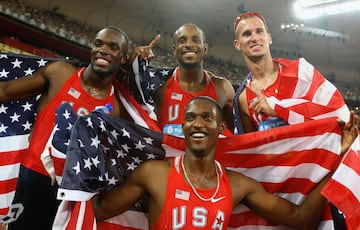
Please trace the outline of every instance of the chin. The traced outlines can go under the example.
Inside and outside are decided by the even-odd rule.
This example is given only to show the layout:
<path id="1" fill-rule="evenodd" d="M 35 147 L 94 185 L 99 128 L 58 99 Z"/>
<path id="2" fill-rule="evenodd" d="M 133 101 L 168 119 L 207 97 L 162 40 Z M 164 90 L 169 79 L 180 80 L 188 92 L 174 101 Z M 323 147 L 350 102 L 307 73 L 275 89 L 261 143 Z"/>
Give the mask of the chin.
<path id="1" fill-rule="evenodd" d="M 182 65 L 184 69 L 191 70 L 197 67 L 198 63 L 184 63 L 183 61 Z"/>
<path id="2" fill-rule="evenodd" d="M 206 148 L 192 148 L 191 150 L 194 155 L 198 157 L 200 157 L 204 156 L 206 152 L 205 149 Z"/>

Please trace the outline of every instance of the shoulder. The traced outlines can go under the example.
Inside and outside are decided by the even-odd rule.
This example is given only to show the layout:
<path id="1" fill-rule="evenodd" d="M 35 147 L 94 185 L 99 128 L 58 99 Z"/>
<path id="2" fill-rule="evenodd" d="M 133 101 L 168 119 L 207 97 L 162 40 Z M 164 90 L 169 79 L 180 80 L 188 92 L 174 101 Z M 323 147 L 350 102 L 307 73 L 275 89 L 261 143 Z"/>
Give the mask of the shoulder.
<path id="1" fill-rule="evenodd" d="M 207 71 L 206 71 L 208 75 L 212 81 L 215 85 L 218 91 L 219 90 L 224 90 L 228 92 L 234 93 L 235 92 L 233 87 L 230 81 L 224 77 L 219 76 L 214 74 L 213 72 Z"/>
<path id="2" fill-rule="evenodd" d="M 233 196 L 235 197 L 239 196 L 244 197 L 248 194 L 257 189 L 260 185 L 258 182 L 251 178 L 241 173 L 229 170 L 226 170 L 226 173 L 229 179 L 230 184 L 233 192 Z"/>
<path id="3" fill-rule="evenodd" d="M 46 65 L 46 66 L 43 67 L 42 71 L 46 73 L 46 75 L 50 77 L 53 76 L 68 77 L 74 73 L 77 69 L 78 68 L 68 62 L 62 61 L 57 61 Z"/>
<path id="4" fill-rule="evenodd" d="M 170 160 L 149 160 L 145 162 L 141 164 L 140 164 L 136 170 L 141 172 L 147 175 L 151 175 L 159 173 L 163 173 L 170 170 L 171 162 Z"/>
<path id="5" fill-rule="evenodd" d="M 205 70 L 205 71 L 211 79 L 211 80 L 215 82 L 217 81 L 221 81 L 219 82 L 223 81 L 227 81 L 227 79 L 221 76 L 219 76 L 212 72 L 208 70 Z"/>

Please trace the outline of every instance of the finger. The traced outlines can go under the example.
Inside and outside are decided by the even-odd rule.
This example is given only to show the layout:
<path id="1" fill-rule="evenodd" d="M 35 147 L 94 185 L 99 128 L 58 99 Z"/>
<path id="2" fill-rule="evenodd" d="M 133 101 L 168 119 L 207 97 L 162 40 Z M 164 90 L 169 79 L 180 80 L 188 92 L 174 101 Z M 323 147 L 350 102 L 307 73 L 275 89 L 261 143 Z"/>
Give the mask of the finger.
<path id="1" fill-rule="evenodd" d="M 260 99 L 264 97 L 263 92 L 256 89 L 248 85 L 246 87 L 252 92 Z"/>
<path id="2" fill-rule="evenodd" d="M 149 44 L 148 46 L 151 48 L 153 48 L 158 42 L 161 38 L 161 36 L 159 33 Z"/>
<path id="3" fill-rule="evenodd" d="M 256 96 L 254 99 L 253 97 L 250 101 L 250 107 L 249 105 L 250 109 L 254 109 L 254 107 L 258 104 L 259 100 Z"/>

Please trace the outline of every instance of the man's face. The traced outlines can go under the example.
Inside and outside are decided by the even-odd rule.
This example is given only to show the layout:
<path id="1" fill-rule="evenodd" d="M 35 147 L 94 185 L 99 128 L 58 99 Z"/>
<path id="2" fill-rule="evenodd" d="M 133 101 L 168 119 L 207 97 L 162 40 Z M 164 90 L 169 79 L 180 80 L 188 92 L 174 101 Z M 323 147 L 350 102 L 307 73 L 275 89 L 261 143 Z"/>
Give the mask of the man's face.
<path id="1" fill-rule="evenodd" d="M 243 19 L 239 22 L 238 28 L 234 42 L 235 48 L 243 52 L 244 56 L 250 59 L 257 59 L 261 58 L 271 51 L 269 47 L 272 41 L 271 35 L 267 31 L 265 25 L 259 18 L 255 17 L 251 17 Z"/>
<path id="2" fill-rule="evenodd" d="M 186 25 L 181 27 L 176 31 L 174 35 L 174 39 L 173 52 L 180 65 L 186 69 L 191 69 L 199 66 L 202 62 L 207 49 L 207 45 L 204 40 L 203 34 L 200 29 L 195 26 L 190 25 Z"/>
<path id="3" fill-rule="evenodd" d="M 187 145 L 187 149 L 191 151 L 194 154 L 199 157 L 209 154 L 215 150 L 218 139 L 218 135 L 224 131 L 226 127 L 225 123 L 217 112 L 216 106 L 212 102 L 205 100 L 196 100 L 189 103 L 186 108 L 184 121 L 183 126 L 183 133 L 184 133 Z"/>
<path id="4" fill-rule="evenodd" d="M 124 51 L 126 50 L 127 42 L 124 36 L 119 32 L 113 29 L 108 29 L 108 28 L 100 31 L 96 36 L 94 40 L 91 52 L 91 63 L 93 71 L 99 75 L 105 77 L 115 73 L 119 70 L 120 64 L 122 62 L 124 62 L 125 55 Z"/>

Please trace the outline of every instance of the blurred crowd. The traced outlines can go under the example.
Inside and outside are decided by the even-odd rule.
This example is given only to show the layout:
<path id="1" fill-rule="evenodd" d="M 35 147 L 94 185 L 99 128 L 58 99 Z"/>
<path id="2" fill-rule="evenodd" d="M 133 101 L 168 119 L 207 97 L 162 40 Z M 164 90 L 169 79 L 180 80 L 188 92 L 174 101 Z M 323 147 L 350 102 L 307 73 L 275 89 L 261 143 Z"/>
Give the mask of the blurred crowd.
<path id="1" fill-rule="evenodd" d="M 97 32 L 99 28 L 90 25 L 73 19 L 60 14 L 53 10 L 41 9 L 26 4 L 20 1 L 16 1 L 0 0 L 0 13 L 7 15 L 22 21 L 47 32 L 86 47 L 90 48 L 93 36 Z M 204 60 L 204 67 L 218 75 L 229 79 L 236 88 L 246 76 L 248 73 L 246 66 L 242 65 L 237 65 L 225 60 L 220 59 L 213 56 L 207 56 Z M 177 65 L 176 60 L 171 51 L 158 46 L 154 47 L 155 58 L 152 60 L 151 65 L 161 67 Z M 344 82 L 344 83 L 337 81 L 338 82 L 333 82 L 340 90 L 346 100 L 356 101 L 360 101 L 360 89 L 358 81 L 353 84 Z M 137 41 L 133 41 L 133 45 L 135 46 Z M 352 108 L 357 110 L 359 108 Z"/>

